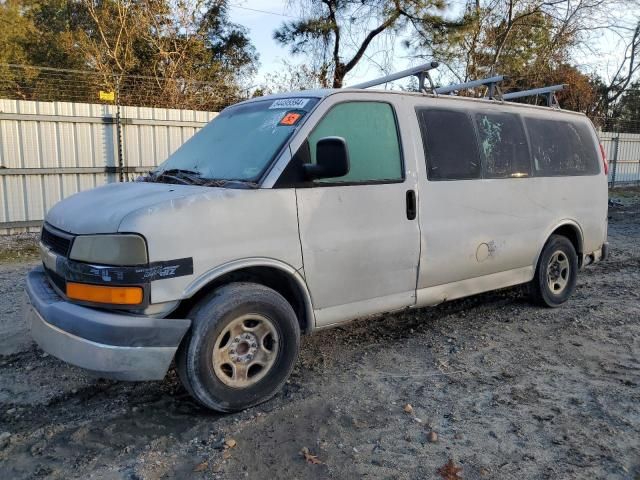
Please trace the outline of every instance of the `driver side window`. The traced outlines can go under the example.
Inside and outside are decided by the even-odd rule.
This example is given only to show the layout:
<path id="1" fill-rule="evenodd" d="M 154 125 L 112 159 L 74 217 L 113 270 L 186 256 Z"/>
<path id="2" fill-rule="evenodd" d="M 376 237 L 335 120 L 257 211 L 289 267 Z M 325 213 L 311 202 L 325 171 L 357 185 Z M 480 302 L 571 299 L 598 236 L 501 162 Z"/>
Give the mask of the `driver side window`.
<path id="1" fill-rule="evenodd" d="M 318 141 L 324 137 L 337 136 L 345 139 L 349 153 L 350 163 L 350 171 L 346 176 L 316 180 L 315 183 L 325 183 L 398 182 L 403 180 L 402 161 L 397 125 L 391 104 L 379 102 L 349 102 L 335 105 L 318 124 L 308 138 L 311 163 L 316 163 L 316 146 Z"/>

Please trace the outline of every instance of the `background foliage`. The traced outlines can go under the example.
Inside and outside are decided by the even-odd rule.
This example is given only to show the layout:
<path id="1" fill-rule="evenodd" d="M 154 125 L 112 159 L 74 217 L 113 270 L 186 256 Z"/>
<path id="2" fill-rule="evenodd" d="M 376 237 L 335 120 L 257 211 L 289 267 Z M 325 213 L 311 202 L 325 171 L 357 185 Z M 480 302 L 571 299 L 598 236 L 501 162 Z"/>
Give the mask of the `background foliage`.
<path id="1" fill-rule="evenodd" d="M 72 97 L 77 101 L 96 101 L 100 90 L 117 92 L 122 103 L 151 106 L 175 106 L 218 109 L 243 97 L 242 83 L 254 73 L 257 65 L 257 55 L 244 28 L 229 21 L 226 1 L 217 0 L 197 0 L 193 2 L 166 0 L 6 0 L 0 9 L 0 36 L 0 95 L 25 99 L 58 100 Z M 25 68 L 25 66 L 53 67 L 57 70 Z"/>

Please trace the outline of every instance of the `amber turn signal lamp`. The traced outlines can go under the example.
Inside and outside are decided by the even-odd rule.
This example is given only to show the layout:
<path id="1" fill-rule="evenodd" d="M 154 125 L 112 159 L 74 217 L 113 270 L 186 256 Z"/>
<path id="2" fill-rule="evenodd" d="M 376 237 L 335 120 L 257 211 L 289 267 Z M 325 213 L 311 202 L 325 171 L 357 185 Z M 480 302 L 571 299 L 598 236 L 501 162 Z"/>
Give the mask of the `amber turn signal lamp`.
<path id="1" fill-rule="evenodd" d="M 137 305 L 142 303 L 143 299 L 143 291 L 141 287 L 122 287 L 94 285 L 68 282 L 66 288 L 67 297 L 71 299 L 97 303 L 124 305 Z"/>

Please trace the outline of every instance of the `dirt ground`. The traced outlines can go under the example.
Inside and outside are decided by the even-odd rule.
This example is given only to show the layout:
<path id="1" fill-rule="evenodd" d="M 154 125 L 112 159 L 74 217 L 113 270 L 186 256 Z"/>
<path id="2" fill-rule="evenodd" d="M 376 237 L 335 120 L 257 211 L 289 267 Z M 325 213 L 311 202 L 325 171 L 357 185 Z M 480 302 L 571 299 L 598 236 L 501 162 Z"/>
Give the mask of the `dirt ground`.
<path id="1" fill-rule="evenodd" d="M 197 478 L 315 479 L 336 478 L 427 479 L 431 478 L 496 479 L 640 479 L 640 190 L 616 190 L 610 212 L 611 259 L 581 272 L 576 293 L 564 307 L 553 310 L 531 306 L 518 288 L 486 294 L 428 309 L 363 320 L 304 338 L 300 360 L 284 390 L 268 403 L 238 414 L 218 415 L 204 410 L 191 401 L 172 370 L 163 382 L 131 383 L 98 380 L 43 353 L 31 343 L 21 312 L 23 277 L 37 261 L 32 254 L 29 237 L 2 240 L 5 252 L 0 259 L 0 479 L 45 478 L 97 478 L 122 479 Z M 451 460 L 459 471 L 447 477 L 441 468 Z M 308 448 L 307 460 L 300 452 Z"/>

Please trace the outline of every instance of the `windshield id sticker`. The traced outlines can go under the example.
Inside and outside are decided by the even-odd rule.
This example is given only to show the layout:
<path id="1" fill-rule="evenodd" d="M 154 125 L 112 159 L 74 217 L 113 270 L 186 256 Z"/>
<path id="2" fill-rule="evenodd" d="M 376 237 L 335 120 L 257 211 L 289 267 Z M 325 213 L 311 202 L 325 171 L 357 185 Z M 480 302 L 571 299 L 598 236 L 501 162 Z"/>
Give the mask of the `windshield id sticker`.
<path id="1" fill-rule="evenodd" d="M 303 109 L 310 99 L 302 98 L 288 98 L 286 99 L 280 99 L 276 100 L 270 105 L 269 109 Z"/>
<path id="2" fill-rule="evenodd" d="M 283 117 L 279 123 L 279 125 L 284 126 L 291 126 L 295 125 L 302 116 L 303 115 L 297 112 L 287 112 Z"/>

